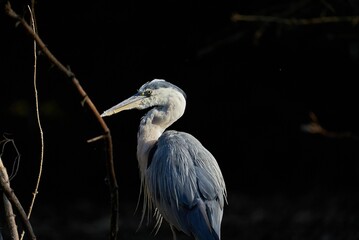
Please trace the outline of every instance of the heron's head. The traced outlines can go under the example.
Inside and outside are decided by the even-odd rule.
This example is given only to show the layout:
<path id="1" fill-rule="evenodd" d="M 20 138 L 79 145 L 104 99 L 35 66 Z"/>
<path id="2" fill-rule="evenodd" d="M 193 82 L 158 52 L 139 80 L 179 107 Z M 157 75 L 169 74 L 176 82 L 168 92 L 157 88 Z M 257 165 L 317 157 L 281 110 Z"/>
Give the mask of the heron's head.
<path id="1" fill-rule="evenodd" d="M 109 109 L 105 111 L 101 114 L 102 117 L 109 116 L 125 110 L 136 109 L 144 109 L 156 106 L 160 107 L 163 106 L 169 106 L 170 102 L 177 101 L 182 104 L 184 110 L 185 104 L 186 95 L 183 90 L 171 83 L 161 79 L 155 79 L 142 85 L 136 94 L 116 105 Z"/>

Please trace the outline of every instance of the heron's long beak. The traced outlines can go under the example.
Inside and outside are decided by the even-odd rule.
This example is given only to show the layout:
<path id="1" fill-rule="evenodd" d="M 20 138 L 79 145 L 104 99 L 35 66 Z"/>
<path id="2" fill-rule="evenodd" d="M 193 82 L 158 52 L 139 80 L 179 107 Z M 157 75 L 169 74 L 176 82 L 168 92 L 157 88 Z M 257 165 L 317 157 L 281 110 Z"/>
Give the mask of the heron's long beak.
<path id="1" fill-rule="evenodd" d="M 136 94 L 129 98 L 116 105 L 109 109 L 105 111 L 101 114 L 101 117 L 110 116 L 114 114 L 118 113 L 125 110 L 129 110 L 138 107 L 142 99 L 146 97 L 147 96 L 144 96 Z"/>

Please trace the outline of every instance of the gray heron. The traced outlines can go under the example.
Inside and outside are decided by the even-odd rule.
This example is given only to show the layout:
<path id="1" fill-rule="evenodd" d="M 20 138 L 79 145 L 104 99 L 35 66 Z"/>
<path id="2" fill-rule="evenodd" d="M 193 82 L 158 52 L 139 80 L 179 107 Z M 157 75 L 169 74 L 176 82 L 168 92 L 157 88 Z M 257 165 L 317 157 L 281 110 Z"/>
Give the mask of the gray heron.
<path id="1" fill-rule="evenodd" d="M 147 219 L 153 213 L 156 220 L 155 228 L 159 229 L 164 218 L 170 226 L 173 234 L 173 239 L 176 239 L 176 231 L 180 231 L 197 240 L 219 240 L 221 233 L 221 225 L 225 203 L 227 202 L 227 193 L 224 179 L 218 163 L 212 154 L 192 135 L 184 132 L 166 129 L 183 115 L 186 105 L 186 95 L 184 91 L 170 82 L 160 79 L 155 79 L 142 85 L 136 94 L 107 110 L 103 112 L 102 117 L 109 116 L 124 110 L 137 109 L 150 109 L 141 119 L 137 136 L 137 157 L 141 181 L 140 197 L 143 194 L 143 211 L 140 226 L 147 214 Z"/>

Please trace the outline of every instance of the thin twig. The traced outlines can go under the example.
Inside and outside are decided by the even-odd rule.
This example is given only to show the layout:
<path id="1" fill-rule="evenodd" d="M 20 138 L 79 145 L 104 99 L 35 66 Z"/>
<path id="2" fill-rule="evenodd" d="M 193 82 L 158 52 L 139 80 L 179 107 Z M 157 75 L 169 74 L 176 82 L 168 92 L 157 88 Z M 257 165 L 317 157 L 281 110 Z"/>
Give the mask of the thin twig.
<path id="1" fill-rule="evenodd" d="M 109 185 L 111 197 L 111 206 L 112 210 L 111 219 L 111 230 L 110 239 L 117 239 L 119 228 L 119 220 L 118 205 L 119 203 L 118 186 L 115 173 L 113 159 L 113 152 L 112 139 L 110 131 L 105 122 L 100 115 L 97 109 L 85 91 L 80 84 L 74 73 L 68 68 L 67 68 L 53 55 L 36 32 L 34 32 L 30 25 L 12 9 L 10 4 L 8 1 L 5 5 L 5 10 L 7 15 L 19 22 L 31 36 L 36 42 L 38 47 L 40 48 L 42 52 L 49 60 L 53 64 L 70 79 L 75 86 L 80 95 L 84 100 L 87 105 L 94 115 L 102 128 L 104 133 L 104 139 L 106 140 L 107 150 L 107 158 L 106 164 L 108 177 L 109 181 Z"/>
<path id="2" fill-rule="evenodd" d="M 7 195 L 3 194 L 4 208 L 5 208 L 6 218 L 8 223 L 10 234 L 12 240 L 18 240 L 19 238 L 17 227 L 15 219 L 15 215 L 13 212 L 12 206 L 9 200 L 6 196 Z M 0 158 L 0 175 L 2 175 L 4 177 L 5 183 L 9 187 L 10 187 L 9 178 L 6 169 L 3 164 L 1 157 Z"/>
<path id="3" fill-rule="evenodd" d="M 34 69 L 33 76 L 34 84 L 35 100 L 35 104 L 37 120 L 40 134 L 41 144 L 40 162 L 39 167 L 39 171 L 38 175 L 37 180 L 33 194 L 32 200 L 27 215 L 29 220 L 30 219 L 33 208 L 38 191 L 42 174 L 44 155 L 44 140 L 42 127 L 40 119 L 39 108 L 39 104 L 37 88 L 37 83 L 36 85 L 37 77 L 37 56 L 36 41 L 34 41 L 33 49 L 34 55 Z M 34 9 L 31 9 L 29 5 L 28 8 L 30 13 L 32 28 L 34 32 L 37 32 L 33 13 L 34 13 Z M 25 232 L 23 231 L 21 235 L 21 240 L 23 239 Z M 34 5 L 31 6 L 34 7 Z"/>

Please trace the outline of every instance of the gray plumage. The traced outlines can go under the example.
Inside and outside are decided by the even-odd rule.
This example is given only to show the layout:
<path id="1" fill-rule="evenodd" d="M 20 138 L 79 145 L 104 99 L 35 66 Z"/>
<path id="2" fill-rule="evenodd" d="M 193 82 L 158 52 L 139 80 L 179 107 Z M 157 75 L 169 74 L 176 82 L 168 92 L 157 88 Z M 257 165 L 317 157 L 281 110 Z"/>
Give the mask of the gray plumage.
<path id="1" fill-rule="evenodd" d="M 135 109 L 150 109 L 141 119 L 138 133 L 137 156 L 141 179 L 141 190 L 143 194 L 143 208 L 141 224 L 144 219 L 147 211 L 149 219 L 153 211 L 156 217 L 156 227 L 159 228 L 164 218 L 171 227 L 174 239 L 177 239 L 174 228 L 198 240 L 220 239 L 224 205 L 227 193 L 225 183 L 220 169 L 213 155 L 194 137 L 190 134 L 166 129 L 184 114 L 186 103 L 186 94 L 178 87 L 164 80 L 156 79 L 142 85 L 136 94 L 104 112 L 101 116 L 109 116 L 124 110 Z"/>

